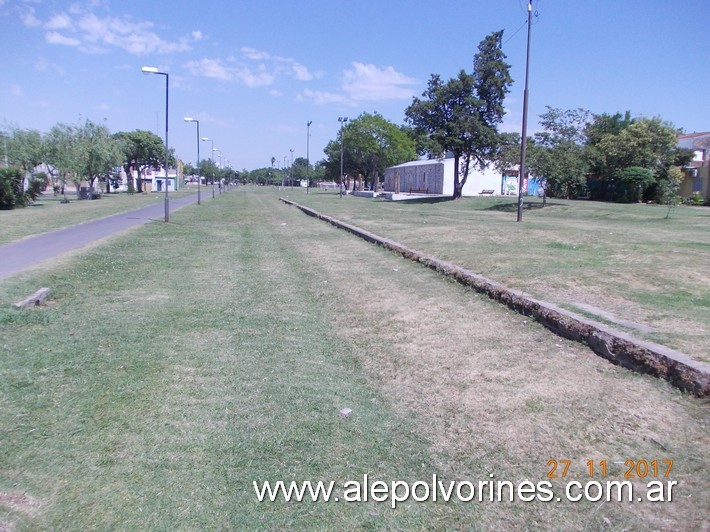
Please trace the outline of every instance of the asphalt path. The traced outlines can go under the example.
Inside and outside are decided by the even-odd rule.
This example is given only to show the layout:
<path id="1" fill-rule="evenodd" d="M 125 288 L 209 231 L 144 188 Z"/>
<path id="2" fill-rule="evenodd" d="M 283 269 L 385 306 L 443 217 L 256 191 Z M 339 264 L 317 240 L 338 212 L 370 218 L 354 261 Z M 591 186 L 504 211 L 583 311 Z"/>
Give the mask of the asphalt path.
<path id="1" fill-rule="evenodd" d="M 6 278 L 49 259 L 80 248 L 88 244 L 153 220 L 164 220 L 164 201 L 159 203 L 138 209 L 124 212 L 57 230 L 44 233 L 0 246 L 0 279 Z M 183 207 L 197 202 L 197 194 L 169 200 L 170 214 Z"/>

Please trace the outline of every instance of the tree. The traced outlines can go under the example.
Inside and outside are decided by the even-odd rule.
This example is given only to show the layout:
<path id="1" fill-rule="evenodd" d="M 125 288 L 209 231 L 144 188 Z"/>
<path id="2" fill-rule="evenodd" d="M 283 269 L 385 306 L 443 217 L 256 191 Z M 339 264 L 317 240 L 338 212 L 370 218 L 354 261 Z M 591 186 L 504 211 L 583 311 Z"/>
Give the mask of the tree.
<path id="1" fill-rule="evenodd" d="M 504 114 L 503 101 L 512 82 L 501 46 L 503 30 L 486 36 L 479 44 L 473 63 L 473 72 L 469 74 L 462 70 L 447 82 L 443 82 L 438 74 L 432 74 L 422 99 L 415 97 L 405 112 L 409 124 L 413 127 L 415 136 L 425 140 L 420 146 L 420 150 L 434 157 L 440 157 L 450 150 L 454 158 L 454 187 L 453 198 L 460 198 L 471 167 L 484 169 L 496 156 L 501 138 L 496 128 L 502 121 Z"/>
<path id="2" fill-rule="evenodd" d="M 499 137 L 498 147 L 494 161 L 495 167 L 501 174 L 512 167 L 516 167 L 520 162 L 521 139 L 519 133 L 502 133 Z"/>
<path id="3" fill-rule="evenodd" d="M 8 156 L 10 164 L 19 168 L 23 171 L 22 180 L 22 186 L 24 191 L 27 175 L 31 175 L 35 168 L 43 162 L 44 156 L 44 147 L 42 137 L 39 131 L 16 128 L 12 131 L 11 136 L 8 141 Z"/>
<path id="4" fill-rule="evenodd" d="M 148 168 L 158 168 L 165 164 L 165 144 L 161 138 L 152 132 L 143 130 L 135 130 L 131 132 L 119 132 L 116 137 L 122 141 L 122 147 L 124 155 L 124 169 L 129 179 L 129 191 L 132 191 L 132 172 L 134 169 L 137 173 L 138 192 L 142 192 L 142 179 L 143 171 Z M 208 175 L 206 174 L 203 169 L 203 175 Z"/>
<path id="5" fill-rule="evenodd" d="M 633 166 L 624 168 L 617 174 L 621 183 L 625 184 L 629 196 L 627 201 L 634 201 L 641 202 L 643 195 L 643 191 L 654 182 L 653 172 L 647 168 Z"/>
<path id="6" fill-rule="evenodd" d="M 54 126 L 45 137 L 46 155 L 47 163 L 55 168 L 61 185 L 61 190 L 63 195 L 67 179 L 73 181 L 79 170 L 76 145 L 78 141 L 78 134 L 75 126 L 59 123 Z"/>
<path id="7" fill-rule="evenodd" d="M 365 180 L 365 187 L 370 186 L 373 190 L 385 168 L 416 158 L 416 149 L 414 141 L 406 131 L 384 118 L 378 113 L 371 114 L 365 112 L 342 128 L 345 141 L 343 157 L 344 172 L 349 175 L 362 175 Z M 328 157 L 327 164 L 330 173 L 339 175 L 340 167 L 341 140 L 329 142 L 324 151 Z"/>
<path id="8" fill-rule="evenodd" d="M 87 119 L 83 125 L 77 130 L 78 138 L 75 147 L 77 151 L 77 191 L 82 178 L 88 182 L 89 190 L 93 193 L 96 180 L 107 180 L 113 167 L 120 165 L 123 159 L 122 144 L 113 136 L 105 125 L 95 123 Z"/>
<path id="9" fill-rule="evenodd" d="M 613 200 L 630 201 L 637 197 L 637 191 L 642 197 L 647 191 L 652 196 L 658 196 L 658 187 L 665 181 L 669 181 L 669 172 L 672 167 L 685 165 L 692 157 L 692 152 L 678 147 L 677 142 L 678 131 L 669 123 L 664 121 L 660 117 L 625 120 L 609 131 L 593 136 L 594 143 L 588 146 L 596 175 L 604 180 L 621 183 L 622 187 L 615 187 Z M 623 173 L 627 168 L 638 167 L 650 170 L 654 179 L 641 179 L 629 180 L 628 175 Z M 603 115 L 598 122 L 603 124 L 605 119 Z M 629 185 L 633 190 L 629 191 Z"/>
<path id="10" fill-rule="evenodd" d="M 309 178 L 313 175 L 312 167 L 310 167 L 307 159 L 303 157 L 299 157 L 294 160 L 292 167 L 292 179 L 298 182 L 304 181 Z"/>
<path id="11" fill-rule="evenodd" d="M 564 110 L 547 106 L 547 112 L 540 116 L 540 123 L 545 130 L 535 134 L 529 145 L 529 168 L 534 175 L 545 182 L 545 197 L 549 194 L 553 196 L 571 198 L 585 194 L 587 189 L 586 180 L 588 165 L 585 148 L 587 126 L 590 120 L 590 113 L 584 109 Z"/>

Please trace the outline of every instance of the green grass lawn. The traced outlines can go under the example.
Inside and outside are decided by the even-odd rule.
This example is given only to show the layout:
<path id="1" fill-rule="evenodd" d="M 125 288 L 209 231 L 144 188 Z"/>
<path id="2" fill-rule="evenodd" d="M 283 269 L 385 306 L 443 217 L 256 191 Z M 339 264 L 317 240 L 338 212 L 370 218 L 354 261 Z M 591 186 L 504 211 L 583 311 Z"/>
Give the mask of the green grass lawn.
<path id="1" fill-rule="evenodd" d="M 557 338 L 543 328 L 438 275 L 314 219 L 278 201 L 275 192 L 248 187 L 175 212 L 169 224 L 153 222 L 82 252 L 63 257 L 0 282 L 0 530 L 71 529 L 526 529 L 701 529 L 708 516 L 707 406 L 660 381 L 610 365 L 581 346 Z M 389 503 L 257 502 L 252 481 L 350 480 L 427 481 L 435 474 L 446 481 L 545 480 L 550 460 L 571 459 L 573 474 L 584 476 L 586 460 L 609 460 L 609 479 L 620 480 L 623 460 L 674 460 L 671 479 L 679 482 L 673 503 L 468 502 L 402 502 L 393 511 Z M 19 312 L 9 305 L 41 286 L 53 287 L 53 298 L 48 306 Z M 353 409 L 347 419 L 337 416 L 342 408 Z"/>
<path id="2" fill-rule="evenodd" d="M 614 326 L 637 336 L 661 343 L 710 364 L 710 209 L 701 207 L 675 207 L 667 220 L 668 207 L 642 204 L 627 205 L 551 199 L 548 207 L 541 209 L 539 199 L 528 199 L 522 223 L 516 223 L 516 198 L 473 198 L 441 202 L 388 202 L 312 191 L 307 195 L 301 190 L 286 190 L 281 195 L 341 220 L 361 227 L 443 260 L 449 261 L 540 298 Z M 630 327 L 618 322 L 638 324 Z"/>
<path id="3" fill-rule="evenodd" d="M 69 203 L 61 203 L 63 197 L 46 194 L 40 197 L 29 207 L 11 210 L 0 210 L 0 245 L 4 244 L 26 237 L 84 222 L 125 211 L 136 209 L 155 203 L 162 203 L 164 199 L 164 193 L 150 193 L 138 194 L 119 193 L 115 194 L 103 194 L 100 200 L 78 200 L 75 194 L 68 194 Z M 196 187 L 170 193 L 171 197 L 176 198 L 195 193 Z"/>

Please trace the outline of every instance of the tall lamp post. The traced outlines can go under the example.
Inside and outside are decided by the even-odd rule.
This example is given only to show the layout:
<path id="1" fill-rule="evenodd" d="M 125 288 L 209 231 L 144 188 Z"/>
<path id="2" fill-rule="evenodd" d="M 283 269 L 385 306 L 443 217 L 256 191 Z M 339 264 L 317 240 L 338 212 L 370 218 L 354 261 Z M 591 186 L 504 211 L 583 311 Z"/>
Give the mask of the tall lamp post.
<path id="1" fill-rule="evenodd" d="M 213 152 L 215 152 L 213 139 L 207 138 L 208 137 L 204 137 L 200 140 L 205 141 L 207 141 L 211 142 L 210 158 L 212 169 L 213 174 L 212 175 L 212 194 L 213 200 L 215 196 L 214 185 L 214 167 Z"/>
<path id="2" fill-rule="evenodd" d="M 200 163 L 200 131 L 199 120 L 189 117 L 184 117 L 185 122 L 192 122 L 196 123 L 197 127 L 197 160 L 198 182 L 198 191 L 197 189 L 198 194 L 197 201 L 198 205 L 201 204 L 201 199 L 200 184 L 201 180 Z"/>
<path id="3" fill-rule="evenodd" d="M 308 121 L 307 124 L 307 166 L 306 170 L 307 186 L 307 194 L 309 194 L 310 181 L 309 172 L 310 168 L 309 155 L 310 130 L 310 127 L 312 123 L 312 121 Z"/>
<path id="4" fill-rule="evenodd" d="M 165 192 L 164 207 L 165 205 L 164 221 L 169 223 L 169 214 L 168 175 L 168 163 L 169 159 L 168 140 L 168 134 L 169 88 L 169 73 L 159 71 L 156 67 L 143 66 L 141 70 L 144 74 L 151 74 L 164 75 L 166 83 L 166 92 L 165 103 L 166 107 L 165 116 Z M 177 174 L 176 176 L 176 189 L 177 187 Z"/>
<path id="5" fill-rule="evenodd" d="M 218 176 L 220 180 L 219 192 L 220 194 L 222 193 L 221 180 L 222 160 L 222 154 L 221 150 L 213 148 L 213 151 L 217 151 L 219 155 L 217 155 L 219 160 L 218 167 L 219 173 L 220 175 Z"/>
<path id="6" fill-rule="evenodd" d="M 294 150 L 290 149 L 291 158 L 289 174 L 290 176 L 290 180 L 291 190 L 293 190 L 293 158 Z"/>
<path id="7" fill-rule="evenodd" d="M 343 168 L 344 146 L 344 124 L 348 121 L 348 117 L 339 117 L 338 120 L 341 124 L 341 147 L 340 170 L 340 196 L 342 199 L 343 191 L 343 181 L 344 177 Z"/>

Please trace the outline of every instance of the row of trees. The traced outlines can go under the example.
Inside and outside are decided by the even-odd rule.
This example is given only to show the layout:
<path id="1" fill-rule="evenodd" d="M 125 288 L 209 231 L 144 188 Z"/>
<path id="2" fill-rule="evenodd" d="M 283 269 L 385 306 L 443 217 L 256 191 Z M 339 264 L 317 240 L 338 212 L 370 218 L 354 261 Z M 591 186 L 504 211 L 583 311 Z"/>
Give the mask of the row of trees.
<path id="1" fill-rule="evenodd" d="M 163 140 L 153 133 L 139 130 L 112 134 L 105 125 L 88 120 L 77 124 L 56 124 L 43 136 L 39 131 L 15 128 L 3 140 L 6 164 L 16 169 L 15 180 L 19 180 L 14 189 L 16 199 L 24 190 L 37 188 L 34 182 L 30 188 L 25 181 L 35 176 L 35 180 L 50 181 L 55 190 L 63 191 L 66 183 L 73 183 L 78 193 L 84 182 L 92 194 L 98 182 L 104 183 L 108 193 L 112 184 L 117 187 L 118 171 L 123 166 L 127 175 L 132 175 L 132 169 L 138 172 L 138 191 L 141 192 L 141 178 L 147 168 L 156 168 L 165 164 L 165 150 Z M 48 175 L 33 173 L 43 165 L 47 168 Z M 169 155 L 169 165 L 176 163 L 171 149 Z M 12 203 L 19 205 L 21 201 L 12 202 L 8 200 L 2 203 L 7 207 Z M 133 182 L 129 179 L 129 191 L 132 191 Z"/>
<path id="2" fill-rule="evenodd" d="M 344 174 L 362 175 L 369 184 L 389 166 L 412 160 L 418 155 L 439 158 L 447 154 L 455 158 L 454 198 L 460 197 L 470 171 L 493 165 L 502 173 L 519 167 L 520 159 L 520 134 L 498 132 L 505 113 L 503 103 L 513 81 L 501 47 L 503 35 L 501 31 L 492 33 L 482 40 L 474 57 L 472 72 L 461 71 L 446 82 L 437 73 L 432 75 L 422 96 L 414 98 L 405 111 L 406 125 L 397 127 L 377 114 L 363 114 L 342 128 L 336 140 L 331 141 L 325 149 L 327 159 L 322 162 L 327 178 L 339 180 L 342 145 Z M 564 110 L 547 107 L 547 112 L 540 116 L 541 131 L 528 139 L 527 168 L 531 175 L 542 180 L 546 194 L 567 198 L 587 196 L 597 199 L 615 201 L 666 200 L 674 194 L 683 178 L 681 168 L 692 159 L 692 152 L 677 147 L 678 129 L 659 118 L 632 118 L 630 112 L 613 114 L 594 114 L 584 109 Z"/>
<path id="3" fill-rule="evenodd" d="M 584 196 L 599 200 L 626 202 L 649 200 L 668 202 L 677 191 L 683 178 L 681 167 L 687 165 L 693 157 L 692 151 L 678 147 L 677 139 L 678 131 L 670 124 L 657 117 L 632 118 L 630 112 L 612 114 L 593 114 L 585 109 L 563 110 L 548 107 L 547 112 L 540 117 L 543 130 L 529 139 L 528 165 L 532 174 L 546 179 L 546 191 L 553 196 L 570 198 Z M 509 161 L 519 151 L 515 138 L 507 145 Z"/>
<path id="4" fill-rule="evenodd" d="M 311 167 L 306 159 L 298 158 L 289 169 L 267 167 L 239 174 L 228 168 L 217 168 L 212 160 L 200 160 L 200 173 L 210 179 L 276 184 L 292 180 L 340 180 L 341 169 L 349 177 L 362 176 L 366 187 L 374 187 L 384 173 L 385 168 L 423 156 L 439 158 L 449 153 L 455 159 L 454 198 L 460 197 L 470 171 L 492 165 L 504 172 L 518 167 L 520 154 L 520 135 L 498 132 L 505 113 L 503 103 L 513 81 L 501 47 L 503 35 L 502 31 L 487 35 L 479 44 L 470 73 L 463 70 L 447 81 L 433 73 L 421 98 L 416 96 L 405 111 L 406 125 L 395 125 L 377 113 L 364 113 L 341 127 L 337 138 L 326 145 L 324 160 Z M 546 194 L 568 198 L 582 196 L 617 201 L 664 200 L 674 193 L 683 177 L 680 168 L 691 160 L 692 152 L 677 147 L 677 129 L 660 118 L 632 118 L 630 113 L 597 115 L 582 109 L 564 110 L 549 108 L 539 121 L 543 129 L 528 139 L 528 169 L 531 175 L 543 179 Z M 122 165 L 128 175 L 137 170 L 139 193 L 145 169 L 164 165 L 164 143 L 156 134 L 140 130 L 112 135 L 105 126 L 88 121 L 79 125 L 57 124 L 44 137 L 37 131 L 15 129 L 7 140 L 10 161 L 27 176 L 39 165 L 45 163 L 55 184 L 72 181 L 77 187 L 85 180 L 92 189 L 97 180 L 110 184 L 113 170 Z M 185 175 L 197 175 L 197 169 L 186 165 Z M 169 165 L 176 164 L 171 149 Z"/>

